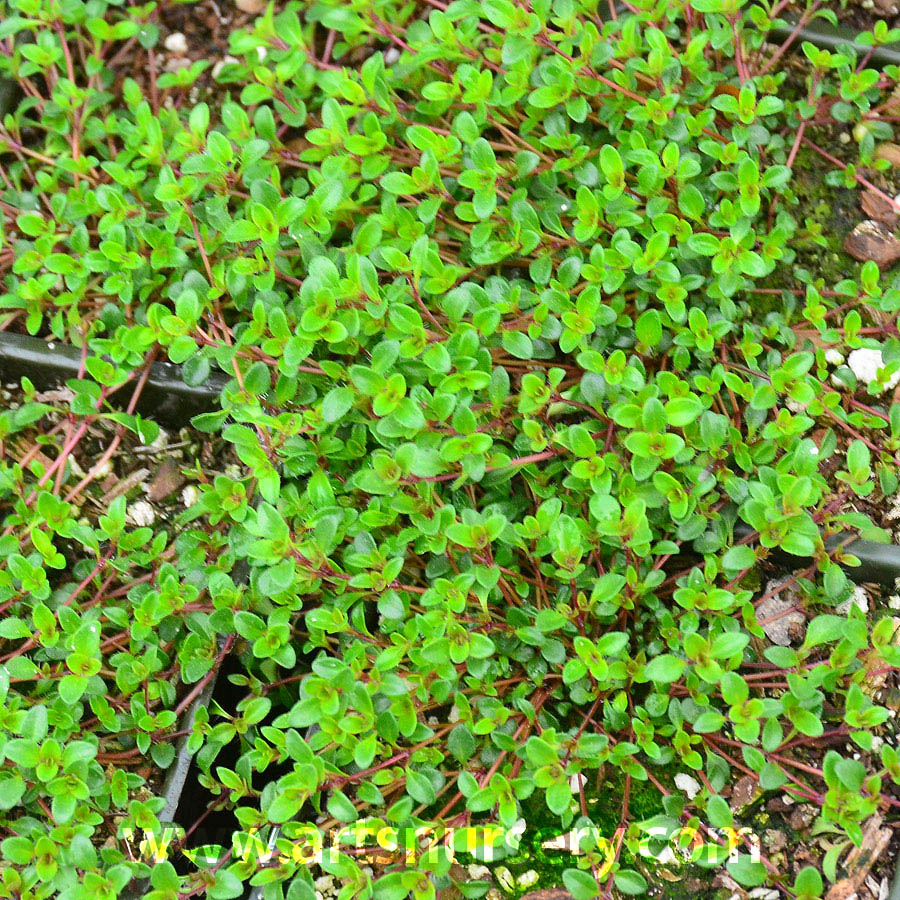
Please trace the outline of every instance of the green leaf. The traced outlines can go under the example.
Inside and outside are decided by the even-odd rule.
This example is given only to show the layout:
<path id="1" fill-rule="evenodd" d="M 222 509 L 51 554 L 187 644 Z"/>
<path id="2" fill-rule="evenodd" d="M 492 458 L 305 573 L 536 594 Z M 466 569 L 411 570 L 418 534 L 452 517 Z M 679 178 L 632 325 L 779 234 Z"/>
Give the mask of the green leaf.
<path id="1" fill-rule="evenodd" d="M 651 660 L 645 667 L 645 674 L 649 680 L 665 684 L 677 681 L 683 673 L 686 665 L 685 661 L 670 654 L 663 654 Z"/>
<path id="2" fill-rule="evenodd" d="M 448 736 L 448 748 L 455 758 L 461 762 L 464 763 L 471 759 L 475 753 L 476 747 L 475 739 L 468 727 L 460 723 L 453 728 Z"/>
<path id="3" fill-rule="evenodd" d="M 532 341 L 524 334 L 520 332 L 508 331 L 504 331 L 502 335 L 502 345 L 504 350 L 514 357 L 521 359 L 531 359 L 534 353 Z"/>
<path id="4" fill-rule="evenodd" d="M 631 896 L 638 896 L 643 894 L 647 891 L 648 887 L 647 881 L 641 874 L 634 870 L 626 869 L 621 869 L 614 875 L 614 882 L 617 889 L 624 894 Z"/>
<path id="5" fill-rule="evenodd" d="M 741 885 L 745 887 L 754 887 L 764 884 L 766 880 L 766 869 L 762 862 L 754 861 L 746 854 L 739 853 L 735 860 L 727 862 L 727 869 L 730 875 Z"/>
<path id="6" fill-rule="evenodd" d="M 435 799 L 435 792 L 430 780 L 424 775 L 412 769 L 407 768 L 406 773 L 406 790 L 408 794 L 420 803 L 429 804 L 433 803 Z"/>
<path id="7" fill-rule="evenodd" d="M 582 870 L 572 868 L 568 868 L 563 871 L 563 882 L 567 890 L 571 893 L 574 900 L 591 900 L 599 895 L 599 887 L 596 880 L 588 873 Z"/>
<path id="8" fill-rule="evenodd" d="M 835 641 L 843 637 L 846 626 L 846 620 L 842 617 L 829 614 L 824 614 L 816 617 L 808 624 L 804 643 L 804 647 L 810 648 Z"/>
<path id="9" fill-rule="evenodd" d="M 743 570 L 751 568 L 755 565 L 757 560 L 755 552 L 750 546 L 744 545 L 731 548 L 722 558 L 722 565 L 725 572 L 730 579 Z"/>
<path id="10" fill-rule="evenodd" d="M 708 733 L 720 731 L 725 722 L 725 718 L 722 714 L 712 711 L 703 712 L 693 723 L 693 730 L 697 733 Z"/>
<path id="11" fill-rule="evenodd" d="M 537 767 L 543 766 L 556 765 L 559 761 L 559 757 L 556 749 L 538 737 L 532 735 L 526 743 L 526 751 L 530 762 Z"/>
<path id="12" fill-rule="evenodd" d="M 352 406 L 354 398 L 353 392 L 348 388 L 339 386 L 334 388 L 323 398 L 322 405 L 322 415 L 324 420 L 329 423 L 339 422 Z"/>
<path id="13" fill-rule="evenodd" d="M 342 822 L 350 822 L 354 821 L 358 818 L 358 814 L 351 800 L 340 790 L 331 792 L 327 802 L 327 808 L 330 815 Z M 269 817 L 272 818 L 272 813 L 270 807 Z"/>

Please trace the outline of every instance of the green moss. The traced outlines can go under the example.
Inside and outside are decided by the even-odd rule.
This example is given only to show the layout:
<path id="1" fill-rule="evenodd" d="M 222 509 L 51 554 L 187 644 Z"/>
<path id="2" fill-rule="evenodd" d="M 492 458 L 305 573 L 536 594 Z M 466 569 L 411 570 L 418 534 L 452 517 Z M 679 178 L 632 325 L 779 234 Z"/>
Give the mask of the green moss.
<path id="1" fill-rule="evenodd" d="M 567 851 L 546 849 L 543 843 L 564 832 L 557 817 L 549 812 L 543 800 L 543 792 L 538 791 L 524 805 L 523 814 L 527 824 L 516 854 L 497 863 L 493 868 L 506 867 L 516 879 L 530 870 L 536 870 L 540 879 L 534 884 L 508 892 L 505 896 L 516 898 L 531 890 L 561 886 L 563 871 L 576 865 L 575 859 Z M 612 772 L 604 780 L 598 789 L 592 785 L 585 788 L 589 816 L 601 835 L 612 840 L 620 823 L 622 799 L 624 795 L 625 779 L 621 772 Z M 629 797 L 629 821 L 638 821 L 663 813 L 662 797 L 656 787 L 649 782 L 631 781 Z M 622 867 L 643 869 L 650 882 L 654 879 L 652 861 L 637 858 L 625 848 L 620 859 Z M 696 867 L 685 867 L 685 872 Z"/>
<path id="2" fill-rule="evenodd" d="M 794 176 L 791 187 L 799 203 L 791 210 L 801 228 L 792 246 L 797 251 L 796 265 L 808 270 L 816 277 L 824 278 L 829 285 L 848 277 L 853 277 L 860 265 L 843 250 L 844 239 L 861 218 L 858 202 L 858 192 L 854 189 L 831 187 L 824 182 L 825 176 L 833 167 L 805 146 L 798 152 L 794 166 Z M 827 246 L 821 246 L 816 237 L 823 238 Z M 835 154 L 839 154 L 838 148 L 834 147 Z"/>

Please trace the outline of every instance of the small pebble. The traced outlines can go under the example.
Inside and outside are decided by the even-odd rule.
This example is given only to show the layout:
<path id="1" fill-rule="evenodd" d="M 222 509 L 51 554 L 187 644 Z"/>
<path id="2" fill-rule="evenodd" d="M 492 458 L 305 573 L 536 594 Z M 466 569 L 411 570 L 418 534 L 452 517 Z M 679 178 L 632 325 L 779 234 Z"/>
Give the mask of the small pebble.
<path id="1" fill-rule="evenodd" d="M 186 508 L 189 508 L 196 504 L 200 499 L 201 493 L 197 487 L 193 485 L 188 485 L 181 491 L 181 498 L 183 503 Z"/>
<path id="2" fill-rule="evenodd" d="M 517 878 L 517 886 L 520 888 L 527 888 L 534 884 L 539 880 L 539 876 L 538 872 L 532 869 L 525 872 Z"/>
<path id="3" fill-rule="evenodd" d="M 834 348 L 828 348 L 824 354 L 826 362 L 831 365 L 841 365 L 845 359 L 844 355 Z"/>
<path id="4" fill-rule="evenodd" d="M 151 449 L 157 452 L 163 450 L 168 446 L 169 440 L 169 435 L 167 431 L 162 428 L 159 428 L 159 432 L 157 436 L 149 445 Z"/>
<path id="5" fill-rule="evenodd" d="M 847 361 L 850 368 L 854 373 L 859 381 L 866 385 L 876 380 L 878 370 L 884 368 L 885 364 L 881 350 L 867 348 L 859 348 L 850 353 Z M 885 389 L 891 389 L 900 384 L 900 370 L 889 378 L 885 385 Z"/>
<path id="6" fill-rule="evenodd" d="M 240 11 L 256 15 L 260 14 L 265 10 L 266 4 L 265 0 L 235 0 L 235 5 Z"/>
<path id="7" fill-rule="evenodd" d="M 839 135 L 839 139 L 842 144 L 846 144 L 850 143 L 852 139 L 850 134 L 847 132 L 843 132 Z"/>
<path id="8" fill-rule="evenodd" d="M 166 50 L 178 56 L 186 56 L 188 51 L 188 45 L 187 40 L 184 34 L 180 32 L 175 32 L 165 37 L 164 44 Z"/>
<path id="9" fill-rule="evenodd" d="M 836 608 L 836 612 L 840 615 L 848 615 L 852 607 L 855 606 L 863 612 L 868 612 L 868 596 L 863 588 L 856 586 L 851 596 L 839 604 Z"/>
<path id="10" fill-rule="evenodd" d="M 515 886 L 515 881 L 514 877 L 508 868 L 504 866 L 494 869 L 494 876 L 500 887 L 507 891 L 512 891 Z"/>
<path id="11" fill-rule="evenodd" d="M 384 53 L 384 61 L 386 65 L 393 65 L 400 59 L 400 51 L 394 47 L 389 47 Z"/>
<path id="12" fill-rule="evenodd" d="M 748 897 L 752 900 L 776 900 L 779 896 L 779 892 L 780 891 L 763 887 L 758 887 L 749 892 Z"/>
<path id="13" fill-rule="evenodd" d="M 144 500 L 138 500 L 127 509 L 126 519 L 132 524 L 139 527 L 148 527 L 154 523 L 156 516 L 155 512 L 151 504 Z"/>
<path id="14" fill-rule="evenodd" d="M 675 785 L 686 794 L 689 800 L 694 799 L 701 789 L 701 785 L 692 777 L 685 773 L 677 773 L 674 778 Z"/>
<path id="15" fill-rule="evenodd" d="M 211 74 L 213 78 L 217 78 L 220 73 L 227 65 L 234 64 L 239 64 L 240 61 L 236 58 L 227 54 L 225 57 L 217 61 L 213 67 Z"/>
<path id="16" fill-rule="evenodd" d="M 111 460 L 107 459 L 90 470 L 93 477 L 97 479 L 101 479 L 106 477 L 112 473 L 113 467 Z"/>

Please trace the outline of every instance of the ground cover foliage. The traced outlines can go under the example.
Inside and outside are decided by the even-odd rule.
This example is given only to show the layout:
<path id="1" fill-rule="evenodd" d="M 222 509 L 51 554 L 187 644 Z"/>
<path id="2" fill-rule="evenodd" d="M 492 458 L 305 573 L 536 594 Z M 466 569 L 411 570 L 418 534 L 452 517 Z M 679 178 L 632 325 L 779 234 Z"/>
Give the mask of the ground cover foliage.
<path id="1" fill-rule="evenodd" d="M 822 531 L 849 529 L 885 538 L 864 502 L 895 493 L 900 411 L 880 391 L 900 365 L 896 320 L 900 294 L 870 261 L 829 285 L 794 247 L 827 242 L 796 210 L 791 168 L 799 152 L 830 157 L 828 184 L 854 187 L 891 129 L 894 70 L 874 71 L 852 50 L 832 53 L 765 43 L 776 10 L 738 0 L 644 3 L 616 15 L 592 0 L 288 2 L 232 32 L 232 61 L 213 76 L 207 60 L 158 74 L 160 8 L 90 0 L 10 0 L 0 3 L 0 68 L 20 89 L 0 128 L 3 326 L 86 346 L 85 376 L 63 407 L 34 398 L 1 413 L 0 635 L 2 896 L 106 900 L 149 873 L 153 898 L 240 896 L 246 883 L 265 884 L 266 900 L 314 898 L 310 872 L 289 850 L 304 825 L 515 826 L 527 803 L 540 802 L 563 830 L 591 822 L 585 792 L 615 772 L 621 805 L 610 858 L 588 838 L 563 878 L 575 898 L 646 893 L 646 876 L 621 862 L 651 827 L 630 809 L 634 785 L 646 782 L 662 795 L 661 834 L 697 827 L 709 866 L 728 856 L 715 832 L 734 823 L 724 792 L 741 776 L 816 805 L 836 849 L 819 869 L 779 867 L 741 843 L 727 870 L 741 886 L 774 885 L 790 897 L 819 897 L 870 815 L 895 810 L 900 761 L 890 742 L 874 748 L 873 733 L 889 717 L 872 692 L 900 662 L 889 616 L 834 612 L 853 586 L 822 544 Z M 180 363 L 192 384 L 221 369 L 232 378 L 219 411 L 194 420 L 195 428 L 228 442 L 245 470 L 197 479 L 201 499 L 177 520 L 146 528 L 129 521 L 124 496 L 92 515 L 80 503 L 96 472 L 74 473 L 70 459 L 90 427 L 104 426 L 104 448 L 157 437 L 153 423 L 107 405 L 111 393 L 157 357 Z M 239 664 L 237 705 L 200 714 L 191 734 L 202 782 L 236 818 L 215 861 L 147 866 L 126 836 L 160 830 L 159 774 L 171 763 L 184 712 L 226 657 Z M 453 876 L 440 850 L 368 871 L 350 851 L 322 862 L 351 897 L 431 899 Z M 806 622 L 792 646 L 771 645 L 755 615 L 754 571 L 774 547 L 796 556 Z M 886 364 L 872 385 L 830 380 L 825 350 L 879 346 Z M 284 854 L 265 862 L 241 850 L 279 826 Z M 838 128 L 854 131 L 853 158 L 822 150 Z M 674 773 L 691 772 L 702 788 L 690 802 L 672 783 Z M 898 38 L 882 28 L 860 39 L 868 45 Z M 43 449 L 15 457 L 8 449 L 19 440 Z"/>

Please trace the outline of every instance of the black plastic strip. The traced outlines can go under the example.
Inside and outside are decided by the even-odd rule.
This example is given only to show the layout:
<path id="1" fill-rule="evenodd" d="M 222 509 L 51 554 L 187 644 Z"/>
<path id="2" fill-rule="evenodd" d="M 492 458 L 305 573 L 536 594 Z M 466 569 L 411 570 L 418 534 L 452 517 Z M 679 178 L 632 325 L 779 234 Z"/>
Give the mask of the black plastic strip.
<path id="1" fill-rule="evenodd" d="M 798 50 L 803 41 L 808 41 L 820 49 L 836 51 L 842 46 L 851 45 L 861 58 L 870 53 L 869 65 L 876 67 L 891 65 L 900 65 L 900 44 L 896 43 L 881 45 L 874 47 L 856 43 L 858 32 L 845 26 L 834 26 L 817 20 L 799 30 L 793 45 Z M 797 23 L 787 20 L 787 24 L 773 26 L 768 33 L 769 37 L 784 41 L 793 33 Z"/>
<path id="2" fill-rule="evenodd" d="M 839 533 L 825 538 L 825 548 L 829 553 L 835 550 L 839 545 L 843 545 L 844 551 L 858 558 L 860 562 L 860 566 L 841 565 L 857 582 L 873 582 L 883 585 L 893 585 L 895 580 L 900 576 L 900 546 L 864 540 L 850 533 Z M 792 555 L 779 548 L 768 548 L 770 558 L 775 560 L 780 564 L 798 568 L 811 562 L 811 558 Z M 737 522 L 734 527 L 734 537 L 740 539 L 756 533 L 750 526 L 742 522 Z"/>
<path id="3" fill-rule="evenodd" d="M 180 366 L 165 362 L 155 362 L 136 405 L 137 413 L 171 427 L 180 427 L 188 424 L 192 416 L 217 409 L 219 396 L 229 379 L 222 373 L 212 372 L 204 384 L 197 386 L 187 385 L 183 379 Z M 6 380 L 28 377 L 37 388 L 44 389 L 60 385 L 70 379 L 78 379 L 81 362 L 81 350 L 73 346 L 8 332 L 0 332 L 0 377 Z M 132 386 L 126 385 L 110 397 L 110 402 L 120 406 L 127 405 L 133 394 Z"/>

